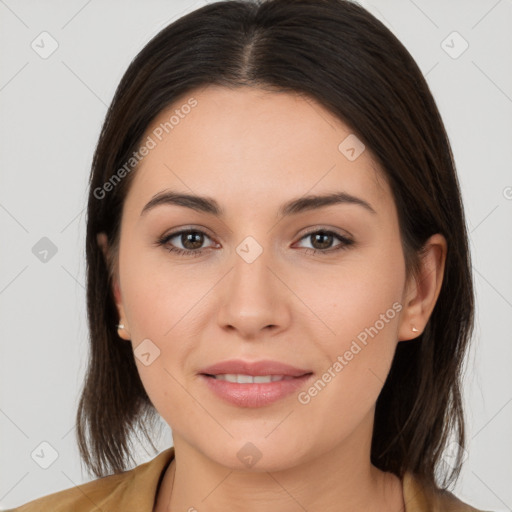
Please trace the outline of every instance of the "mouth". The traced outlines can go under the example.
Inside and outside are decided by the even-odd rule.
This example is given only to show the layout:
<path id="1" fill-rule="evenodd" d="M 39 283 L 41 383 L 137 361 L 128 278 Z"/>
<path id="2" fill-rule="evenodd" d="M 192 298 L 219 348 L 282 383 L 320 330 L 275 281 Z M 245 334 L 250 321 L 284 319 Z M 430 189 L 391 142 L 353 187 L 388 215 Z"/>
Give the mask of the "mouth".
<path id="1" fill-rule="evenodd" d="M 300 377 L 308 373 L 312 373 L 310 369 L 300 368 L 282 362 L 271 360 L 247 361 L 239 359 L 222 361 L 202 369 L 200 373 L 204 375 L 223 378 L 229 382 L 250 383 L 254 382 L 247 379 L 254 376 L 258 379 L 263 377 L 278 380 L 289 377 Z M 233 375 L 238 379 L 233 381 Z"/>
<path id="2" fill-rule="evenodd" d="M 281 381 L 286 380 L 292 380 L 303 376 L 312 374 L 310 372 L 300 376 L 280 375 L 258 375 L 236 374 L 201 374 L 208 377 L 223 381 L 234 383 L 243 384 L 261 384 Z"/>
<path id="3" fill-rule="evenodd" d="M 200 379 L 212 393 L 212 395 L 232 405 L 249 408 L 262 407 L 269 405 L 290 395 L 305 385 L 312 378 L 313 374 L 311 370 L 297 367 L 277 361 L 270 360 L 248 361 L 235 359 L 220 362 L 202 369 L 199 375 Z"/>

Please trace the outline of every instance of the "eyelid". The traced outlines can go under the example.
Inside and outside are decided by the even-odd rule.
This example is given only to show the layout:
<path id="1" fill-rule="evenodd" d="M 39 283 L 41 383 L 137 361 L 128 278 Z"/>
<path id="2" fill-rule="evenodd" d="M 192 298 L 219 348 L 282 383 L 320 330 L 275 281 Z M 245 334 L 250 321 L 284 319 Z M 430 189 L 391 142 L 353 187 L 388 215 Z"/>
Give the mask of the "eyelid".
<path id="1" fill-rule="evenodd" d="M 159 239 L 164 239 L 170 237 L 180 234 L 184 232 L 194 231 L 201 232 L 208 236 L 208 237 L 215 240 L 215 237 L 210 229 L 204 226 L 200 225 L 186 225 L 182 226 L 179 226 L 172 229 L 168 232 L 164 233 Z"/>
<path id="2" fill-rule="evenodd" d="M 347 230 L 323 225 L 317 225 L 307 229 L 307 231 L 300 234 L 295 235 L 300 237 L 301 239 L 306 236 L 321 231 L 327 232 L 331 232 L 341 237 L 349 239 L 354 239 L 353 235 Z"/>

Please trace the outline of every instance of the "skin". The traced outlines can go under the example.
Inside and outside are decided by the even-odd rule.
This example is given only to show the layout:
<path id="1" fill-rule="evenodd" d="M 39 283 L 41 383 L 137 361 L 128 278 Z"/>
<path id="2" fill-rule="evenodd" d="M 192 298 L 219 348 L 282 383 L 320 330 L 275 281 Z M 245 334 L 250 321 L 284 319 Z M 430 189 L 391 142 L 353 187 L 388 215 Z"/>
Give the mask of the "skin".
<path id="1" fill-rule="evenodd" d="M 435 305 L 442 283 L 447 241 L 439 233 L 429 238 L 419 277 L 407 280 L 395 205 L 391 191 L 368 149 L 352 162 L 337 147 L 352 130 L 310 98 L 293 94 L 210 86 L 194 92 L 158 116 L 147 130 L 146 136 L 191 96 L 199 102 L 140 163 L 124 203 L 119 256 L 113 288 L 121 322 L 126 327 L 118 333 L 135 348 L 148 337 L 161 353 L 148 367 L 135 357 L 142 382 L 154 406 L 172 429 L 176 458 L 167 469 L 157 497 L 156 511 L 195 510 L 201 511 L 236 510 L 268 512 L 269 508 L 283 512 L 304 510 L 343 511 L 399 511 L 404 508 L 402 484 L 398 478 L 371 465 L 370 451 L 375 405 L 391 365 L 397 343 L 420 336 Z M 374 324 L 396 302 L 402 308 L 307 405 L 299 403 L 296 392 L 268 406 L 251 409 L 230 405 L 212 393 L 196 374 L 205 366 L 234 357 L 247 360 L 273 359 L 313 371 L 318 379 L 349 347 L 358 334 Z M 293 198 L 342 190 L 363 199 L 372 205 L 375 215 L 357 204 L 339 204 L 278 218 L 278 207 Z M 222 218 L 175 205 L 161 205 L 140 216 L 144 205 L 157 193 L 165 189 L 213 197 L 226 212 Z M 155 243 L 161 236 L 189 227 L 204 231 L 201 256 L 180 256 Z M 330 244 L 304 234 L 314 229 L 332 230 L 356 242 L 339 251 L 332 251 L 341 241 L 334 236 Z M 235 250 L 247 236 L 253 236 L 264 252 L 249 264 Z M 236 454 L 248 441 L 261 451 L 261 459 L 252 467 L 244 466 Z M 176 236 L 166 246 L 194 249 L 185 237 Z M 97 238 L 106 254 L 108 241 L 103 233 Z"/>

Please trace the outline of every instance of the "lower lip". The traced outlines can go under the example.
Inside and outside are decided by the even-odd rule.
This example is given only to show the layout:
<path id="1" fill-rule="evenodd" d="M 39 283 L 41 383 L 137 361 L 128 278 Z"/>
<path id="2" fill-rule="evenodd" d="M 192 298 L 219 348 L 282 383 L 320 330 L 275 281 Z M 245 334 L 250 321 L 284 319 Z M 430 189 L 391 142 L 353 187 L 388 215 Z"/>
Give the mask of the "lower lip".
<path id="1" fill-rule="evenodd" d="M 303 376 L 287 380 L 276 381 L 268 383 L 253 383 L 246 384 L 234 383 L 218 379 L 202 374 L 200 376 L 205 382 L 208 387 L 218 396 L 230 403 L 242 407 L 246 407 L 253 408 L 266 406 L 279 400 L 292 393 L 304 385 L 312 376 L 312 374 L 307 374 Z"/>

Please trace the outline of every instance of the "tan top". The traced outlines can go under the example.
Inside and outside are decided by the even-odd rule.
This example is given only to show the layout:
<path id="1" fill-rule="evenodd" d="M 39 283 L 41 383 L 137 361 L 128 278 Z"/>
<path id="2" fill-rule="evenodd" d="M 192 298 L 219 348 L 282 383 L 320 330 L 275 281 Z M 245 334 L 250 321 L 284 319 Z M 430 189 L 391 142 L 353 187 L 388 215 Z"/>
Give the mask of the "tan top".
<path id="1" fill-rule="evenodd" d="M 165 450 L 151 460 L 123 473 L 111 475 L 39 498 L 6 512 L 153 512 L 159 487 L 168 466 L 174 457 L 174 446 Z M 403 479 L 403 489 L 406 512 L 482 512 L 462 502 L 452 494 L 448 492 L 434 494 L 425 490 L 411 473 L 406 473 Z"/>

